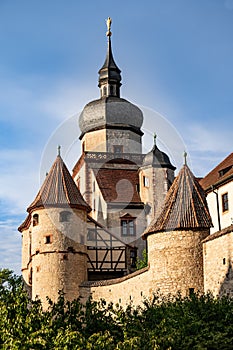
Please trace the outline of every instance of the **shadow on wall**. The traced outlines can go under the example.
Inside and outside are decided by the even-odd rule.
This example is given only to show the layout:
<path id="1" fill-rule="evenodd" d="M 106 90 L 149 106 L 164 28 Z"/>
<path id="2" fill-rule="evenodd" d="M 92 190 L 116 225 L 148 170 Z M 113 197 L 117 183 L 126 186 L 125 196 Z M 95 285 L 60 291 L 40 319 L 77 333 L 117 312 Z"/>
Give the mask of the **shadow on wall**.
<path id="1" fill-rule="evenodd" d="M 232 263 L 229 259 L 228 264 L 228 268 L 226 274 L 222 283 L 221 284 L 219 291 L 219 296 L 227 295 L 232 297 L 233 295 L 233 270 Z"/>

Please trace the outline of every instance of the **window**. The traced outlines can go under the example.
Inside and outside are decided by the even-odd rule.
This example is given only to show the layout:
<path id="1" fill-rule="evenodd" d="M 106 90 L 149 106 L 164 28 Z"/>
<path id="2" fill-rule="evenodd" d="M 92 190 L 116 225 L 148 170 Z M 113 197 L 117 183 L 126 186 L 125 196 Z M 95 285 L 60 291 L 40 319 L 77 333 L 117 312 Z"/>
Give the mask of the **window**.
<path id="1" fill-rule="evenodd" d="M 130 218 L 132 217 L 128 218 L 121 219 L 121 232 L 122 236 L 134 236 L 136 235 L 135 218 Z"/>
<path id="2" fill-rule="evenodd" d="M 60 214 L 59 221 L 62 222 L 66 222 L 70 221 L 70 219 L 71 213 L 68 211 L 64 211 L 60 212 Z"/>
<path id="3" fill-rule="evenodd" d="M 114 93 L 114 88 L 111 84 L 110 86 L 110 95 L 113 95 Z"/>
<path id="4" fill-rule="evenodd" d="M 87 238 L 88 241 L 96 241 L 97 239 L 97 234 L 96 229 L 88 229 Z"/>
<path id="5" fill-rule="evenodd" d="M 119 154 L 123 153 L 123 146 L 121 145 L 114 145 L 113 148 L 113 150 L 115 154 Z"/>
<path id="6" fill-rule="evenodd" d="M 228 211 L 229 207 L 228 200 L 228 193 L 226 193 L 222 195 L 222 212 Z"/>
<path id="7" fill-rule="evenodd" d="M 39 223 L 39 215 L 38 214 L 34 214 L 33 217 L 33 226 L 37 226 Z"/>
<path id="8" fill-rule="evenodd" d="M 149 178 L 145 176 L 143 176 L 143 183 L 144 187 L 149 187 Z"/>
<path id="9" fill-rule="evenodd" d="M 45 241 L 44 239 L 45 243 L 46 244 L 50 244 L 52 241 L 52 236 L 51 235 L 47 235 L 46 237 L 45 235 Z"/>

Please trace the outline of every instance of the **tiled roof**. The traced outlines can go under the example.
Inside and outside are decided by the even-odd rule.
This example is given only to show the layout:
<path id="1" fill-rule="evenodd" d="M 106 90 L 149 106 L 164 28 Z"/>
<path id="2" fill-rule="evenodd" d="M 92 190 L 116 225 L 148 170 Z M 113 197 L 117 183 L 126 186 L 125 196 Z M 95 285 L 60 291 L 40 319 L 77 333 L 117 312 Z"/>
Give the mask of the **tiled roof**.
<path id="1" fill-rule="evenodd" d="M 31 220 L 31 214 L 28 214 L 26 218 L 22 224 L 18 227 L 18 231 L 21 232 L 25 229 L 29 228 Z"/>
<path id="2" fill-rule="evenodd" d="M 125 203 L 142 203 L 138 192 L 137 191 L 137 186 L 139 183 L 138 170 L 118 169 L 100 169 L 95 171 L 94 171 L 98 185 L 100 189 L 104 199 L 106 202 Z"/>
<path id="3" fill-rule="evenodd" d="M 200 181 L 201 186 L 206 190 L 212 186 L 220 184 L 228 180 L 228 178 L 232 178 L 233 176 L 233 153 L 231 153 L 219 164 L 210 172 Z"/>
<path id="4" fill-rule="evenodd" d="M 197 228 L 202 229 L 212 227 L 212 221 L 209 212 L 204 192 L 187 165 L 184 165 L 177 176 L 167 194 L 163 209 L 157 220 L 152 221 L 152 222 L 143 234 L 143 238 L 145 239 L 147 235 L 161 231 L 197 229 Z"/>
<path id="5" fill-rule="evenodd" d="M 78 208 L 81 208 L 89 212 L 91 210 L 90 208 L 83 198 L 73 180 L 68 170 L 61 157 L 58 155 L 55 161 L 50 170 L 49 174 L 47 175 L 43 184 L 35 199 L 28 208 L 27 211 L 30 212 L 35 208 L 48 207 L 66 206 Z"/>
<path id="6" fill-rule="evenodd" d="M 215 239 L 230 233 L 233 233 L 233 224 L 231 224 L 231 225 L 225 228 L 210 235 L 202 241 L 204 243 Z"/>

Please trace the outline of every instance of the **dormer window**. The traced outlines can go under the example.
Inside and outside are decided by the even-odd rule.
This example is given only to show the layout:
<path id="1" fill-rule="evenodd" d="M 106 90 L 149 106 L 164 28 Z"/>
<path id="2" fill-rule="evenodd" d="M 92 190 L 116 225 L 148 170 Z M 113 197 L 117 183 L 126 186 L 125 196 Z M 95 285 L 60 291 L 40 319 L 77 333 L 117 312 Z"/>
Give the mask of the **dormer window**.
<path id="1" fill-rule="evenodd" d="M 219 177 L 221 177 L 227 173 L 232 167 L 232 166 L 232 165 L 225 168 L 220 170 L 219 173 Z"/>

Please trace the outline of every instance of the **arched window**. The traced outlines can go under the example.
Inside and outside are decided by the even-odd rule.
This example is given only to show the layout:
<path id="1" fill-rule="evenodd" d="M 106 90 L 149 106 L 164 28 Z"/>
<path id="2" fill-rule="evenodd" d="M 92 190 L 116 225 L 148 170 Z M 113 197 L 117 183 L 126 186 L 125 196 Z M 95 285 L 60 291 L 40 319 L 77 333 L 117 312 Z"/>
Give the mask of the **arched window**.
<path id="1" fill-rule="evenodd" d="M 103 96 L 106 96 L 107 94 L 107 90 L 106 86 L 104 87 L 103 88 Z"/>
<path id="2" fill-rule="evenodd" d="M 33 217 L 33 226 L 37 226 L 39 223 L 39 215 L 38 214 L 34 214 Z"/>
<path id="3" fill-rule="evenodd" d="M 60 211 L 60 216 L 59 221 L 62 222 L 66 222 L 70 221 L 71 213 L 68 211 L 62 211 L 61 213 Z"/>

